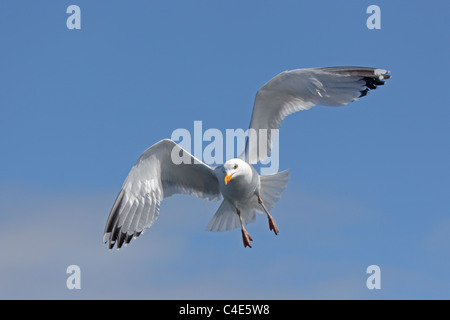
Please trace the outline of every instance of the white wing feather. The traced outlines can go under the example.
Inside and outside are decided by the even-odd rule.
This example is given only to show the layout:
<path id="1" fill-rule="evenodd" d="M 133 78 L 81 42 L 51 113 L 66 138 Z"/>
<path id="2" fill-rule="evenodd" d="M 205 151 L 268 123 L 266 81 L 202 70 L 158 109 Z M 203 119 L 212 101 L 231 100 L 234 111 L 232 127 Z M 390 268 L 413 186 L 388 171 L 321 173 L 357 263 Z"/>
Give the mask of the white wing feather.
<path id="1" fill-rule="evenodd" d="M 272 144 L 271 129 L 279 129 L 284 118 L 288 115 L 298 111 L 309 109 L 315 105 L 334 106 L 340 106 L 350 103 L 367 94 L 369 90 L 384 84 L 384 79 L 389 79 L 388 70 L 362 67 L 330 67 L 328 68 L 318 68 L 300 69 L 282 72 L 260 88 L 256 96 L 249 131 L 253 130 L 254 136 L 249 135 L 244 153 L 239 157 L 252 164 L 262 161 L 270 155 Z M 267 152 L 259 151 L 259 147 L 264 148 Z M 262 133 L 260 129 L 267 129 Z"/>
<path id="2" fill-rule="evenodd" d="M 131 239 L 138 236 L 153 224 L 158 217 L 160 202 L 165 198 L 177 193 L 189 194 L 209 200 L 221 200 L 219 184 L 213 169 L 194 157 L 171 140 L 165 139 L 157 143 L 145 151 L 139 158 L 129 173 L 113 206 L 106 224 L 103 240 L 106 244 L 109 240 L 109 249 L 113 248 L 116 243 L 119 249 L 125 241 L 127 245 Z M 190 163 L 174 164 L 171 157 L 172 152 L 184 153 L 184 158 L 190 158 Z"/>

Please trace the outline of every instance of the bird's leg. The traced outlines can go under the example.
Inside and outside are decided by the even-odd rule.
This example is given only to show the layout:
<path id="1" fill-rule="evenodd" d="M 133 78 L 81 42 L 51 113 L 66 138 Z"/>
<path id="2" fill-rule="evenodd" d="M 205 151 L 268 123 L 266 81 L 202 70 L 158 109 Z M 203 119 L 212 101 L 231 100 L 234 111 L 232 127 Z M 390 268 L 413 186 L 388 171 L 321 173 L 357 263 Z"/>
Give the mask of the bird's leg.
<path id="1" fill-rule="evenodd" d="M 251 248 L 251 241 L 253 241 L 253 240 L 246 230 L 243 223 L 240 210 L 237 208 L 236 207 L 236 211 L 238 215 L 240 220 L 242 236 L 244 245 L 244 247 L 248 247 L 247 246 Z"/>
<path id="2" fill-rule="evenodd" d="M 258 196 L 258 201 L 259 203 L 262 207 L 266 213 L 269 221 L 269 228 L 274 231 L 275 235 L 277 235 L 279 231 L 277 226 L 273 218 L 269 213 L 264 204 L 262 199 Z"/>

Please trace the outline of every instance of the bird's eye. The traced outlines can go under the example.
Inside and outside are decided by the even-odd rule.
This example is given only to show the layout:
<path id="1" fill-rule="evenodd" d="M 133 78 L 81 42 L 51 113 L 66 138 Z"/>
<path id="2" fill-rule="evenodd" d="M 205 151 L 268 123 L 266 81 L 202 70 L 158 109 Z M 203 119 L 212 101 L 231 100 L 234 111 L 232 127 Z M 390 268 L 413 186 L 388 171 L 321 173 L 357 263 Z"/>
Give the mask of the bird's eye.
<path id="1" fill-rule="evenodd" d="M 237 169 L 238 167 L 238 165 L 236 163 L 233 168 L 233 169 Z"/>

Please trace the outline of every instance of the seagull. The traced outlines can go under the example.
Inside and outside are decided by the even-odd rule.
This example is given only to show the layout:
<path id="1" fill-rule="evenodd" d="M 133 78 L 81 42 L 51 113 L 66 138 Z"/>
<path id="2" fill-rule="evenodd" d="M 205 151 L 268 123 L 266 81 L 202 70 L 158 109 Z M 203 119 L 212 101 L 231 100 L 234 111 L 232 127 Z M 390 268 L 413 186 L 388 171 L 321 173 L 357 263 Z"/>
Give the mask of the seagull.
<path id="1" fill-rule="evenodd" d="M 272 174 L 260 175 L 252 165 L 265 159 L 271 150 L 273 140 L 272 129 L 278 130 L 286 116 L 295 112 L 309 109 L 317 105 L 328 106 L 340 106 L 345 105 L 367 95 L 370 91 L 385 83 L 384 79 L 390 79 L 389 70 L 365 67 L 328 67 L 298 69 L 282 72 L 273 78 L 259 89 L 255 98 L 249 130 L 254 130 L 255 134 L 248 137 L 244 152 L 237 158 L 227 160 L 223 165 L 214 167 L 205 164 L 173 141 L 168 139 L 161 140 L 142 153 L 128 174 L 110 212 L 104 231 L 103 241 L 111 250 L 115 246 L 119 249 L 153 225 L 158 217 L 161 201 L 174 194 L 187 194 L 213 201 L 223 200 L 205 230 L 216 232 L 240 228 L 244 247 L 252 247 L 252 238 L 244 226 L 256 220 L 256 213 L 266 214 L 270 228 L 276 236 L 279 232 L 278 226 L 269 212 L 280 198 L 287 185 L 290 169 Z M 174 161 L 173 155 L 182 156 L 184 161 L 180 163 Z M 267 152 L 259 151 L 266 148 Z M 264 129 L 266 134 L 260 134 Z"/>

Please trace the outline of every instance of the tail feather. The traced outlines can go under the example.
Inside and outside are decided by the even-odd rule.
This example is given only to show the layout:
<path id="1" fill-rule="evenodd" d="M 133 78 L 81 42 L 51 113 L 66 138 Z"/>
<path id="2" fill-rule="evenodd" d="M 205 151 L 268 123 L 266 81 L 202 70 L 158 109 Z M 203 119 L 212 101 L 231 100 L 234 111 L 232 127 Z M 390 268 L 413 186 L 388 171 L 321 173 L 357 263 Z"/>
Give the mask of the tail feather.
<path id="1" fill-rule="evenodd" d="M 281 197 L 282 192 L 284 191 L 287 185 L 289 178 L 290 169 L 289 169 L 273 174 L 260 176 L 260 196 L 268 210 L 272 209 L 276 203 Z M 259 211 L 262 212 L 258 207 Z"/>
<path id="2" fill-rule="evenodd" d="M 228 201 L 224 199 L 213 217 L 209 223 L 206 228 L 207 231 L 216 232 L 220 232 L 229 230 L 240 227 L 240 223 L 239 218 L 235 210 L 232 206 Z"/>

